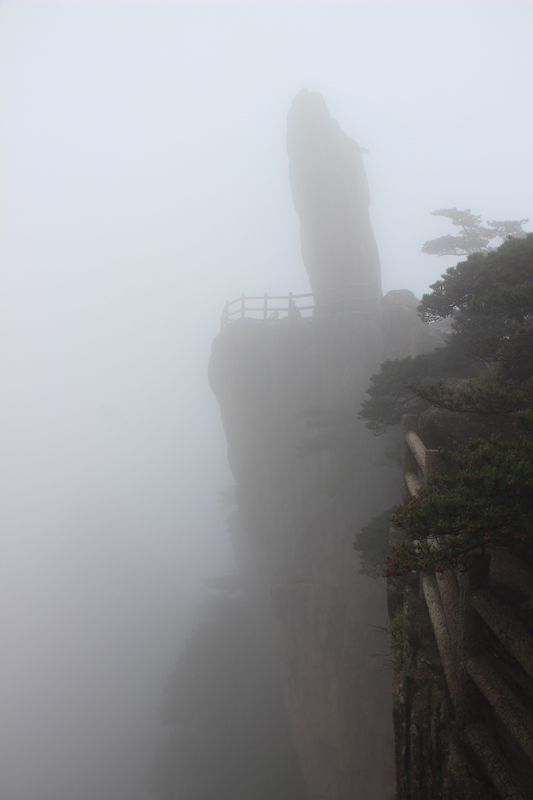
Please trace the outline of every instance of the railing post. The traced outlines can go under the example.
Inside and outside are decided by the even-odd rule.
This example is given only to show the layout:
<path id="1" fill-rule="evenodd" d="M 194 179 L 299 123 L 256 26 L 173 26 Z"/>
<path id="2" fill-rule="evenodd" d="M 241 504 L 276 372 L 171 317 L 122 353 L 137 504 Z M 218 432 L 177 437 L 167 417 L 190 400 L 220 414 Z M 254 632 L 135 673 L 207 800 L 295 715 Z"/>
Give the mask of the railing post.
<path id="1" fill-rule="evenodd" d="M 418 415 L 403 415 L 402 422 L 402 501 L 407 499 L 412 495 L 406 483 L 406 475 L 410 472 L 416 476 L 418 473 L 418 464 L 414 455 L 411 450 L 409 444 L 406 440 L 406 434 L 411 431 L 418 433 Z"/>
<path id="2" fill-rule="evenodd" d="M 273 318 L 278 319 L 283 310 L 281 306 L 277 309 L 269 309 L 269 297 L 266 291 L 263 295 L 247 297 L 244 293 L 238 298 L 232 301 L 226 301 L 221 318 L 221 329 L 231 322 L 236 320 L 245 318 L 248 310 L 252 312 L 252 317 L 258 321 L 258 317 L 254 316 L 254 312 L 263 312 L 262 316 L 264 321 L 268 320 L 269 311 L 274 310 Z M 287 312 L 289 318 L 303 316 L 301 312 L 314 311 L 315 307 L 313 304 L 300 307 L 296 304 L 294 295 L 291 291 L 287 296 L 280 296 L 274 295 L 272 299 L 280 301 L 287 300 Z M 308 298 L 313 298 L 313 293 L 296 295 L 297 299 Z M 247 300 L 252 301 L 257 301 L 258 306 L 253 305 L 247 308 Z M 262 299 L 263 301 L 262 305 L 259 305 Z"/>
<path id="3" fill-rule="evenodd" d="M 425 476 L 426 480 L 440 470 L 442 466 L 442 463 L 438 455 L 438 451 L 434 449 L 426 449 L 425 456 Z"/>

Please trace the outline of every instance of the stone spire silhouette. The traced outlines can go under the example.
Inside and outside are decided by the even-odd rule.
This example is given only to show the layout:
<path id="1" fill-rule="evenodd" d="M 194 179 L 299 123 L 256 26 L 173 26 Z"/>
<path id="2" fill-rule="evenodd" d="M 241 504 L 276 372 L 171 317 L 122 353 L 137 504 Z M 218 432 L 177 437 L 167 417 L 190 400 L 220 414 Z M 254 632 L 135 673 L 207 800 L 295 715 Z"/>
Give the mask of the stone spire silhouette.
<path id="1" fill-rule="evenodd" d="M 379 256 L 369 216 L 370 194 L 362 157 L 365 150 L 341 130 L 337 121 L 331 117 L 321 94 L 303 89 L 294 99 L 288 115 L 287 146 L 289 157 L 289 174 L 294 204 L 301 221 L 301 244 L 303 260 L 307 270 L 314 295 L 317 311 L 324 313 L 343 311 L 359 311 L 376 314 L 381 295 L 381 284 Z"/>

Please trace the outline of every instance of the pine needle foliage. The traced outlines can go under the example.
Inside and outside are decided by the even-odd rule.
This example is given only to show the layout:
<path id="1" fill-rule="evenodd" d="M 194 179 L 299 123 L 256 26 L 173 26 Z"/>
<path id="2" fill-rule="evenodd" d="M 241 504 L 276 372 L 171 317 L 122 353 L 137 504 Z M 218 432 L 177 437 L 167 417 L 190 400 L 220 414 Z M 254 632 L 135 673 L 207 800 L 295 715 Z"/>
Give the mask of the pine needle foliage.
<path id="1" fill-rule="evenodd" d="M 423 484 L 418 494 L 399 506 L 391 516 L 392 523 L 401 529 L 406 539 L 386 557 L 386 576 L 404 575 L 411 571 L 429 571 L 442 572 L 448 569 L 467 570 L 472 566 L 474 558 L 480 554 L 490 545 L 502 546 L 529 557 L 533 551 L 533 436 L 525 435 L 512 442 L 504 441 L 498 437 L 474 440 L 452 452 L 439 451 L 443 469 Z"/>
<path id="2" fill-rule="evenodd" d="M 386 556 L 385 576 L 405 575 L 412 571 L 469 570 L 487 547 L 503 547 L 533 561 L 533 233 L 505 241 L 497 250 L 475 253 L 446 272 L 423 298 L 418 311 L 428 324 L 453 315 L 454 323 L 446 345 L 433 353 L 413 359 L 385 363 L 368 390 L 371 399 L 362 406 L 361 416 L 377 434 L 400 422 L 403 413 L 417 413 L 431 405 L 453 413 L 514 415 L 516 434 L 511 441 L 500 436 L 473 440 L 449 452 L 439 451 L 442 468 L 421 487 L 418 494 L 395 508 L 390 521 L 400 529 L 405 539 Z M 449 377 L 470 377 L 458 388 L 443 383 Z"/>
<path id="3" fill-rule="evenodd" d="M 530 220 L 526 219 L 511 221 L 489 221 L 483 226 L 481 216 L 472 214 L 470 209 L 463 210 L 453 209 L 443 209 L 432 212 L 432 216 L 440 216 L 451 220 L 452 224 L 460 229 L 459 236 L 448 234 L 426 242 L 421 249 L 423 253 L 433 255 L 450 255 L 459 256 L 477 252 L 487 252 L 490 248 L 490 242 L 498 238 L 504 240 L 508 237 L 522 238 L 525 234 L 522 226 Z"/>
<path id="4" fill-rule="evenodd" d="M 532 258 L 533 234 L 529 233 L 522 238 L 509 239 L 498 248 L 488 253 L 476 252 L 469 255 L 467 259 L 447 269 L 440 279 L 430 286 L 433 292 L 423 295 L 419 309 L 423 321 L 429 322 L 445 318 L 458 311 L 468 314 L 476 308 L 476 303 L 484 303 L 484 298 L 501 297 L 501 289 L 529 284 L 533 281 L 533 262 Z M 498 300 L 497 306 L 502 302 Z"/>
<path id="5" fill-rule="evenodd" d="M 489 383 L 484 383 L 480 385 L 470 382 L 467 387 L 458 389 L 451 388 L 442 383 L 423 385 L 418 385 L 409 384 L 409 388 L 429 404 L 449 411 L 461 413 L 494 414 L 508 414 L 514 412 L 527 410 L 533 404 L 533 377 L 524 384 L 516 381 L 495 378 Z"/>
<path id="6" fill-rule="evenodd" d="M 411 386 L 438 381 L 443 378 L 458 377 L 470 378 L 478 373 L 479 369 L 463 356 L 454 341 L 446 347 L 440 348 L 431 353 L 395 360 L 388 360 L 381 365 L 380 372 L 372 376 L 366 393 L 370 396 L 360 407 L 359 417 L 375 435 L 382 435 L 392 426 L 401 424 L 403 414 L 419 414 L 429 407 L 429 402 L 421 395 L 416 395 Z"/>
<path id="7" fill-rule="evenodd" d="M 450 378 L 477 378 L 489 366 L 493 369 L 497 364 L 501 379 L 522 382 L 533 372 L 533 233 L 518 239 L 509 239 L 497 249 L 486 253 L 475 253 L 445 272 L 442 278 L 431 286 L 432 292 L 423 295 L 419 310 L 422 319 L 429 324 L 452 316 L 454 321 L 445 346 L 430 353 L 383 363 L 378 374 L 373 375 L 367 392 L 370 398 L 361 405 L 359 416 L 374 433 L 379 435 L 400 422 L 404 413 L 420 414 L 430 403 L 422 385 L 433 386 Z"/>

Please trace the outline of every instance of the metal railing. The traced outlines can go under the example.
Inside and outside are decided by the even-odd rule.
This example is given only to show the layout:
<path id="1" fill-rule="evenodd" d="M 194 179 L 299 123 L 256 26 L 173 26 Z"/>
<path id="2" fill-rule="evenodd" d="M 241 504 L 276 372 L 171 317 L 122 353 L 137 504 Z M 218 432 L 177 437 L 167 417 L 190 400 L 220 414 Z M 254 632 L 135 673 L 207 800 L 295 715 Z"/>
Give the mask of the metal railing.
<path id="1" fill-rule="evenodd" d="M 418 435 L 418 417 L 414 415 L 403 415 L 402 454 L 402 499 L 406 500 L 409 496 L 417 494 L 421 485 L 419 473 L 425 481 L 438 469 L 438 451 L 427 449 Z"/>
<path id="2" fill-rule="evenodd" d="M 221 330 L 228 324 L 239 319 L 249 318 L 264 322 L 275 321 L 282 318 L 291 318 L 310 317 L 315 304 L 300 305 L 295 301 L 313 298 L 313 294 L 296 294 L 290 293 L 286 296 L 273 296 L 266 293 L 261 296 L 247 296 L 243 294 L 236 300 L 226 302 L 221 318 Z"/>

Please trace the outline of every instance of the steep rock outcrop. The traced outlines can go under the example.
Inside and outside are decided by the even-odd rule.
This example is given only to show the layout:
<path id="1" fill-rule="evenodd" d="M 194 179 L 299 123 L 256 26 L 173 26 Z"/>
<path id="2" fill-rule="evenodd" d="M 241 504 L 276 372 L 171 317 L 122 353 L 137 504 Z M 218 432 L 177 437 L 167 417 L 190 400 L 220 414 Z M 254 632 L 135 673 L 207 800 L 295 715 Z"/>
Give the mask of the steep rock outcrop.
<path id="1" fill-rule="evenodd" d="M 260 620 L 268 586 L 270 590 L 269 618 L 274 624 L 285 682 L 287 714 L 294 744 L 311 800 L 392 800 L 394 793 L 391 676 L 372 655 L 387 648 L 380 628 L 386 619 L 385 585 L 358 572 L 358 558 L 352 547 L 355 532 L 399 499 L 400 473 L 392 460 L 383 457 L 388 443 L 373 436 L 355 416 L 371 377 L 385 358 L 407 356 L 431 349 L 437 342 L 415 313 L 418 301 L 409 291 L 392 291 L 381 301 L 380 263 L 369 215 L 369 192 L 360 147 L 343 132 L 327 110 L 321 95 L 304 90 L 296 97 L 289 113 L 287 141 L 291 187 L 301 226 L 302 253 L 316 301 L 312 317 L 301 317 L 289 298 L 286 317 L 264 315 L 263 320 L 248 319 L 243 299 L 241 320 L 225 316 L 226 325 L 213 343 L 209 383 L 219 400 L 242 523 L 258 574 L 256 595 L 249 593 Z M 319 410 L 339 419 L 350 418 L 349 459 L 341 465 L 345 474 L 334 497 L 330 491 L 339 462 L 327 447 L 300 447 L 309 437 L 305 413 Z M 265 631 L 271 624 L 263 614 Z"/>
<path id="2" fill-rule="evenodd" d="M 533 677 L 532 567 L 530 554 L 524 551 L 520 558 L 509 548 L 494 545 L 474 551 L 475 558 L 468 571 L 453 571 L 412 573 L 388 579 L 388 602 L 394 650 L 395 672 L 393 687 L 396 773 L 396 800 L 526 800 L 533 796 Z M 414 469 L 422 479 L 430 477 L 437 466 L 434 454 L 417 435 L 423 432 L 418 417 L 405 414 L 403 422 L 403 500 L 418 492 Z M 391 525 L 390 542 L 396 546 L 402 538 L 402 533 Z M 468 420 L 463 428 L 455 428 L 455 433 L 468 433 Z"/>
<path id="3" fill-rule="evenodd" d="M 362 157 L 365 150 L 341 130 L 337 121 L 329 114 L 322 95 L 304 89 L 295 97 L 288 116 L 287 147 L 289 155 L 289 174 L 294 204 L 300 218 L 302 255 L 309 277 L 317 308 L 326 314 L 341 310 L 361 310 L 376 313 L 381 294 L 379 255 L 369 217 L 370 194 Z"/>
<path id="4" fill-rule="evenodd" d="M 378 359 L 379 335 L 372 319 L 341 313 L 312 320 L 298 319 L 261 323 L 245 320 L 227 326 L 214 343 L 210 371 L 211 385 L 220 402 L 228 444 L 229 461 L 236 480 L 240 513 L 264 581 L 272 582 L 272 605 L 286 685 L 286 703 L 291 731 L 311 799 L 348 800 L 358 796 L 378 800 L 392 797 L 393 776 L 390 677 L 370 655 L 383 649 L 383 637 L 378 628 L 386 618 L 384 584 L 359 574 L 352 544 L 355 530 L 397 499 L 398 472 L 393 464 L 383 466 L 382 443 L 360 424 L 357 443 L 360 465 L 343 491 L 331 499 L 323 490 L 323 481 L 329 467 L 327 454 L 298 455 L 298 445 L 307 433 L 300 411 L 307 408 L 357 402 Z"/>

